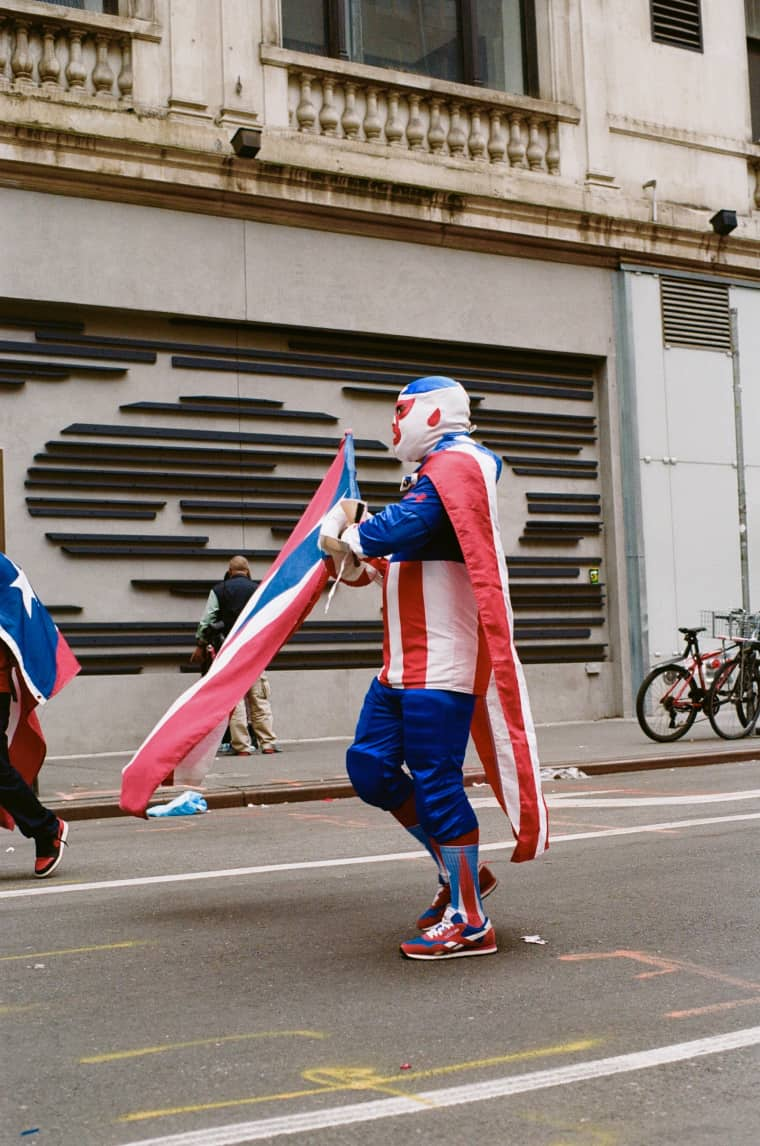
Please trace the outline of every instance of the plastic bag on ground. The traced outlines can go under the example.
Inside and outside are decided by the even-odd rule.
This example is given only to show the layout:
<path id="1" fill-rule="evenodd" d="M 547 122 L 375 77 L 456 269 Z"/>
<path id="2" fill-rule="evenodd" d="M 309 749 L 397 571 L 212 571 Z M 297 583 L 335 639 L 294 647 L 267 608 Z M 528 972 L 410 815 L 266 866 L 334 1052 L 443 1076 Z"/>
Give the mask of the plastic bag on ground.
<path id="1" fill-rule="evenodd" d="M 162 817 L 205 813 L 208 807 L 207 802 L 200 792 L 190 790 L 184 792 L 166 804 L 151 806 L 147 811 L 147 816 L 155 818 Z"/>

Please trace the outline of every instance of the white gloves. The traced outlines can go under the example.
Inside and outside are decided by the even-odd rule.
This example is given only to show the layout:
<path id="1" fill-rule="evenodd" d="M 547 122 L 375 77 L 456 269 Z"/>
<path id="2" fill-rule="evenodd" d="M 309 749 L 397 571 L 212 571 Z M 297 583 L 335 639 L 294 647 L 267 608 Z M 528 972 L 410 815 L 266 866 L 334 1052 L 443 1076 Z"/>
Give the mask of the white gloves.
<path id="1" fill-rule="evenodd" d="M 348 519 L 339 501 L 325 516 L 321 522 L 318 543 L 320 549 L 332 555 L 346 553 L 349 547 L 339 539 L 348 524 Z"/>

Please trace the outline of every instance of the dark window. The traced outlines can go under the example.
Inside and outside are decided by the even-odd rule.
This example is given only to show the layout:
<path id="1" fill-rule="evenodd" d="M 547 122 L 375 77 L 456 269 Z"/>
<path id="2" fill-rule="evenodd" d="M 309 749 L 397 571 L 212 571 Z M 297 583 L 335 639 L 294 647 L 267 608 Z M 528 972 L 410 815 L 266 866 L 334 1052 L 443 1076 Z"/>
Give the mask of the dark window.
<path id="1" fill-rule="evenodd" d="M 118 0 L 46 0 L 49 3 L 76 9 L 100 12 L 106 14 L 119 15 L 119 7 Z"/>
<path id="2" fill-rule="evenodd" d="M 701 9 L 700 0 L 650 0 L 652 39 L 657 42 L 701 52 L 703 48 L 702 37 Z"/>
<path id="3" fill-rule="evenodd" d="M 747 42 L 748 55 L 749 85 L 751 113 L 752 139 L 756 141 L 760 140 L 760 39 L 750 38 Z"/>
<path id="4" fill-rule="evenodd" d="M 364 64 L 512 92 L 537 94 L 535 80 L 535 24 L 533 0 L 282 0 L 283 43 L 286 48 L 353 60 Z"/>

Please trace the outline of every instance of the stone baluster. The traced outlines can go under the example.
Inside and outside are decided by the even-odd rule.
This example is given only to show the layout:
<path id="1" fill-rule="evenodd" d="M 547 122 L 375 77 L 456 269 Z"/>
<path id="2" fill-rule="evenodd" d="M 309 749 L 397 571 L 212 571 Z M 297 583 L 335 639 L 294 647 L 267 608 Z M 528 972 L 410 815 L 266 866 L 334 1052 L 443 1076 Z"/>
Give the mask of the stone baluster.
<path id="1" fill-rule="evenodd" d="M 525 158 L 526 152 L 526 147 L 523 139 L 522 128 L 523 121 L 521 115 L 517 113 L 513 113 L 509 116 L 510 130 L 510 135 L 507 150 L 510 165 L 514 167 L 523 167 L 527 164 Z"/>
<path id="2" fill-rule="evenodd" d="M 341 123 L 344 133 L 347 138 L 354 139 L 358 138 L 361 125 L 361 118 L 356 108 L 356 84 L 348 81 L 345 85 L 345 105 L 343 114 L 341 118 Z"/>
<path id="3" fill-rule="evenodd" d="M 87 74 L 84 62 L 82 45 L 83 33 L 73 29 L 69 33 L 69 59 L 64 72 L 70 89 L 84 89 Z"/>
<path id="4" fill-rule="evenodd" d="M 133 77 L 132 62 L 131 41 L 129 37 L 125 37 L 120 41 L 121 55 L 121 68 L 117 80 L 117 85 L 120 95 L 123 100 L 130 100 L 133 90 Z"/>
<path id="5" fill-rule="evenodd" d="M 539 133 L 539 119 L 535 116 L 531 116 L 529 120 L 529 137 L 526 155 L 530 169 L 533 170 L 542 170 L 544 165 L 544 148 L 541 141 Z"/>
<path id="6" fill-rule="evenodd" d="M 377 88 L 371 86 L 367 89 L 366 96 L 366 109 L 363 127 L 366 139 L 372 141 L 379 139 L 382 131 L 382 124 L 378 109 L 378 95 Z"/>
<path id="7" fill-rule="evenodd" d="M 15 26 L 15 45 L 11 60 L 11 68 L 14 80 L 18 83 L 32 83 L 33 61 L 29 46 L 29 25 L 22 21 L 18 21 Z"/>
<path id="8" fill-rule="evenodd" d="M 96 63 L 92 73 L 92 80 L 96 93 L 100 95 L 112 95 L 115 76 L 109 60 L 109 38 L 104 35 L 96 35 Z"/>
<path id="9" fill-rule="evenodd" d="M 554 120 L 550 120 L 546 123 L 548 138 L 548 144 L 546 154 L 546 162 L 549 173 L 557 176 L 560 172 L 560 159 L 558 123 Z"/>
<path id="10" fill-rule="evenodd" d="M 490 130 L 488 144 L 488 152 L 491 163 L 497 164 L 504 163 L 506 159 L 506 140 L 502 128 L 501 112 L 497 109 L 493 109 L 489 114 L 490 118 Z"/>
<path id="11" fill-rule="evenodd" d="M 477 161 L 484 157 L 486 150 L 486 140 L 481 127 L 481 109 L 476 107 L 471 109 L 470 114 L 470 133 L 468 141 L 469 152 L 472 158 Z"/>
<path id="12" fill-rule="evenodd" d="M 409 117 L 406 132 L 407 139 L 410 149 L 414 151 L 418 151 L 423 150 L 423 145 L 425 137 L 425 129 L 420 112 L 421 96 L 414 94 L 409 94 Z"/>
<path id="13" fill-rule="evenodd" d="M 60 85 L 61 66 L 55 51 L 55 42 L 58 30 L 55 26 L 43 25 L 43 40 L 42 53 L 38 66 L 38 70 L 40 82 L 45 89 L 58 89 Z"/>
<path id="14" fill-rule="evenodd" d="M 322 132 L 325 136 L 334 137 L 338 135 L 337 129 L 339 121 L 339 115 L 334 100 L 335 81 L 330 77 L 323 77 L 322 82 L 322 104 L 319 114 L 319 121 Z"/>
<path id="15" fill-rule="evenodd" d="M 386 139 L 391 146 L 398 146 L 403 136 L 403 125 L 399 113 L 399 93 L 391 90 L 388 94 L 388 110 L 385 128 Z"/>
<path id="16" fill-rule="evenodd" d="M 9 86 L 9 80 L 7 79 L 6 72 L 9 54 L 8 45 L 8 39 L 5 20 L 0 16 L 0 91 Z"/>
<path id="17" fill-rule="evenodd" d="M 433 98 L 430 103 L 430 116 L 428 132 L 428 145 L 432 153 L 441 153 L 446 142 L 446 132 L 443 126 L 441 118 L 441 99 Z"/>
<path id="18" fill-rule="evenodd" d="M 467 137 L 461 122 L 461 110 L 459 104 L 455 103 L 451 105 L 450 120 L 450 125 L 447 139 L 449 150 L 452 155 L 463 155 L 467 141 Z"/>
<path id="19" fill-rule="evenodd" d="M 307 73 L 301 73 L 299 78 L 300 86 L 300 101 L 296 109 L 296 118 L 299 131 L 304 133 L 312 131 L 317 115 L 316 108 L 312 100 L 312 91 L 311 86 L 314 76 Z"/>

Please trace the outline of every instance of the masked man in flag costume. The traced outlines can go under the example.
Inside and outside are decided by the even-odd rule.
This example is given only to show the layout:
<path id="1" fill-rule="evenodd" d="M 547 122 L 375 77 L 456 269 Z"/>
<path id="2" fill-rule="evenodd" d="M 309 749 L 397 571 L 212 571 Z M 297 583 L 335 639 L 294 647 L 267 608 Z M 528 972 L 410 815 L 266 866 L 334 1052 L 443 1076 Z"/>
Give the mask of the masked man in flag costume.
<path id="1" fill-rule="evenodd" d="M 418 918 L 419 935 L 400 945 L 405 957 L 428 960 L 495 953 L 497 940 L 481 901 L 497 885 L 493 874 L 479 862 L 479 824 L 464 790 L 463 763 L 470 731 L 498 800 L 510 818 L 516 839 L 513 860 L 533 859 L 549 846 L 546 810 L 541 792 L 535 734 L 523 674 L 513 643 L 506 566 L 497 518 L 496 489 L 501 460 L 471 439 L 469 399 L 463 386 L 448 377 L 418 378 L 399 393 L 392 426 L 394 452 L 403 462 L 419 464 L 402 486 L 403 498 L 374 516 L 363 514 L 358 504 L 345 498 L 324 517 L 320 542 L 344 580 L 362 585 L 376 572 L 382 573 L 384 600 L 384 664 L 369 689 L 346 761 L 356 793 L 366 802 L 388 811 L 429 851 L 438 868 L 439 888 L 432 905 Z"/>

